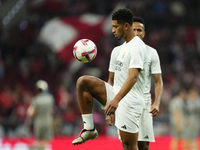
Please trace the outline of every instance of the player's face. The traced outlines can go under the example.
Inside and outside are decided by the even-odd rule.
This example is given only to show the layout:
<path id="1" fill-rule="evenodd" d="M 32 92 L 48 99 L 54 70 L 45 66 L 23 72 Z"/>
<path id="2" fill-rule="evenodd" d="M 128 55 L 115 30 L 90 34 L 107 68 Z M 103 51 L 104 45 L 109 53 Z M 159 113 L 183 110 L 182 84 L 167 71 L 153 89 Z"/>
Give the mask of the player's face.
<path id="1" fill-rule="evenodd" d="M 122 24 L 117 23 L 117 20 L 112 20 L 112 32 L 115 36 L 116 38 L 121 39 L 124 37 L 124 25 Z"/>
<path id="2" fill-rule="evenodd" d="M 136 35 L 137 35 L 142 41 L 145 35 L 144 25 L 142 23 L 138 22 L 133 22 L 133 29 Z"/>

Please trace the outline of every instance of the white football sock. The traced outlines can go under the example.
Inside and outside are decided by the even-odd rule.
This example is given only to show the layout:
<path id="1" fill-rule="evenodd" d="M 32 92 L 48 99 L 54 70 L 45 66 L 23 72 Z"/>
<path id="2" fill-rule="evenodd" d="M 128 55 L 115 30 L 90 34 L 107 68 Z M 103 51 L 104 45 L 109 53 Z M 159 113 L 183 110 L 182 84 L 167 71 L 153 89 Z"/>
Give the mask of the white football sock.
<path id="1" fill-rule="evenodd" d="M 92 114 L 83 114 L 82 117 L 83 121 L 84 129 L 90 130 L 94 129 L 93 116 Z"/>

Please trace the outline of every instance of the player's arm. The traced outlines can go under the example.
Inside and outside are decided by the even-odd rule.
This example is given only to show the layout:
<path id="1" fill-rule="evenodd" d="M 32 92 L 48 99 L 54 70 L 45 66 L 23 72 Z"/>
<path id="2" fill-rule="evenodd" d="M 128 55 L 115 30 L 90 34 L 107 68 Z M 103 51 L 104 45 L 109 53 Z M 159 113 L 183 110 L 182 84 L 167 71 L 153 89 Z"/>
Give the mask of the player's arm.
<path id="1" fill-rule="evenodd" d="M 163 89 L 163 82 L 161 73 L 157 74 L 153 74 L 153 78 L 155 85 L 155 100 L 152 106 L 151 107 L 150 113 L 152 113 L 152 116 L 156 116 L 158 114 L 159 110 L 160 103 L 162 95 Z"/>
<path id="2" fill-rule="evenodd" d="M 129 77 L 128 77 L 118 93 L 115 96 L 113 100 L 108 103 L 105 109 L 105 114 L 108 115 L 114 114 L 114 113 L 116 110 L 118 106 L 118 104 L 123 97 L 128 93 L 136 82 L 137 80 L 141 69 L 135 68 L 130 68 L 129 71 Z"/>
<path id="3" fill-rule="evenodd" d="M 27 113 L 28 117 L 33 118 L 34 117 L 36 112 L 35 113 L 35 108 L 33 106 L 29 106 L 29 109 L 28 107 Z"/>
<path id="4" fill-rule="evenodd" d="M 112 122 L 114 122 L 114 114 L 109 116 L 107 114 L 105 118 L 107 125 L 113 126 Z M 114 72 L 109 72 L 109 76 L 108 83 L 113 86 L 114 82 Z"/>
<path id="5" fill-rule="evenodd" d="M 112 87 L 114 84 L 114 76 L 115 62 L 116 61 L 115 50 L 113 50 L 111 54 L 111 57 L 109 65 L 109 75 L 108 82 Z M 105 118 L 107 125 L 113 126 L 112 122 L 114 122 L 114 114 L 109 116 L 108 115 L 104 115 L 107 116 Z"/>
<path id="6" fill-rule="evenodd" d="M 114 84 L 114 72 L 109 72 L 109 76 L 108 83 L 113 86 Z"/>

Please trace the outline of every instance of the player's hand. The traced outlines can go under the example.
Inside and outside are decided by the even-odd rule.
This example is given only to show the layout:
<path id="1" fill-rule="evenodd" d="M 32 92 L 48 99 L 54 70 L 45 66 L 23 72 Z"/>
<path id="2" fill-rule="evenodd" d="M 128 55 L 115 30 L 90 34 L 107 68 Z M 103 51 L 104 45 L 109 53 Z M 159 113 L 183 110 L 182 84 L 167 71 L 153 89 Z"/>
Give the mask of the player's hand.
<path id="1" fill-rule="evenodd" d="M 159 112 L 159 105 L 156 103 L 155 103 L 151 106 L 151 110 L 148 112 L 151 113 L 154 118 Z"/>
<path id="2" fill-rule="evenodd" d="M 114 115 L 113 114 L 109 116 L 106 115 L 106 118 L 105 118 L 107 125 L 113 126 L 112 122 L 114 122 Z"/>
<path id="3" fill-rule="evenodd" d="M 104 115 L 105 113 L 108 117 L 109 116 L 115 113 L 116 110 L 118 106 L 118 101 L 113 99 L 113 100 L 108 103 L 105 108 Z"/>

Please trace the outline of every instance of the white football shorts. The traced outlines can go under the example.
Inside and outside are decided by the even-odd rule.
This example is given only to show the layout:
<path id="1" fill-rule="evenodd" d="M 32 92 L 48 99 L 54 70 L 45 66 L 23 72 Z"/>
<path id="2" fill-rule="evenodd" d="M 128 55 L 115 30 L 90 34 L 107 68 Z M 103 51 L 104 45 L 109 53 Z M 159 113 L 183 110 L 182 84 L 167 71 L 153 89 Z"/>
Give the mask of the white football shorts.
<path id="1" fill-rule="evenodd" d="M 145 106 L 146 105 L 144 109 L 143 110 L 139 123 L 139 134 L 138 141 L 142 141 L 155 142 L 153 127 L 153 119 L 151 115 L 151 113 L 149 113 L 151 106 L 151 102 L 145 102 Z"/>
<path id="2" fill-rule="evenodd" d="M 135 133 L 139 132 L 139 122 L 142 112 L 143 107 L 141 106 L 139 107 L 142 107 L 138 109 L 138 106 L 124 105 L 123 105 L 119 103 L 118 107 L 115 113 L 115 125 L 118 129 L 122 131 L 131 133 Z"/>
<path id="3" fill-rule="evenodd" d="M 131 133 L 137 133 L 139 130 L 139 121 L 142 113 L 143 107 L 143 105 L 128 105 L 119 103 L 118 107 L 115 113 L 115 126 L 120 130 Z M 114 98 L 114 94 L 113 87 L 109 84 L 105 82 L 105 84 L 107 95 L 107 101 L 106 105 Z M 106 107 L 102 106 L 102 110 L 103 109 Z"/>
<path id="4" fill-rule="evenodd" d="M 104 82 L 105 84 L 107 97 L 107 101 L 105 106 L 102 105 L 101 106 L 102 109 L 105 109 L 105 107 L 114 97 L 114 93 L 113 88 L 111 85 L 106 82 Z"/>

